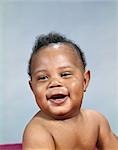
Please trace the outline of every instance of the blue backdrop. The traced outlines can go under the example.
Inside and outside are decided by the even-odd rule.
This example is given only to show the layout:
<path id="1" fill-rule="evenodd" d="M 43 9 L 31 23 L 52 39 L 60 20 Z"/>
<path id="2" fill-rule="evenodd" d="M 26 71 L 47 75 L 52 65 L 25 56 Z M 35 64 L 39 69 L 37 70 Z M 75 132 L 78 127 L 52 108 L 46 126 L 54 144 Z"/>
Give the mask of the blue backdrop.
<path id="1" fill-rule="evenodd" d="M 83 107 L 91 108 L 101 112 L 106 116 L 114 132 L 118 134 L 118 79 L 117 81 L 118 73 L 118 6 L 118 2 L 114 1 L 84 1 L 78 1 L 80 0 L 72 1 L 63 0 L 53 1 L 49 0 L 41 1 L 32 1 L 8 0 L 1 1 L 0 2 L 0 76 L 1 74 L 0 81 L 0 143 L 10 143 L 21 142 L 23 130 L 27 123 L 38 110 L 38 108 L 34 100 L 34 98 L 28 84 L 27 66 L 32 47 L 34 43 L 36 36 L 43 33 L 47 33 L 51 31 L 56 31 L 65 34 L 69 38 L 73 40 L 79 44 L 81 48 L 85 52 L 88 64 L 88 67 L 91 71 L 91 81 L 88 89 L 84 98 Z"/>

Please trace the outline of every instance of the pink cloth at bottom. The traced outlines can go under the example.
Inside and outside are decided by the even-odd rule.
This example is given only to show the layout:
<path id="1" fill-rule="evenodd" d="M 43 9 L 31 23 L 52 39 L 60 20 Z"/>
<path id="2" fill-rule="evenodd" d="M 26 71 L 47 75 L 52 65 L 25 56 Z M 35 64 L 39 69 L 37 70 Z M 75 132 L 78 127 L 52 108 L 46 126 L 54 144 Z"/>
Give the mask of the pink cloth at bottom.
<path id="1" fill-rule="evenodd" d="M 16 144 L 6 144 L 0 145 L 0 150 L 22 150 L 22 144 L 20 143 Z"/>
<path id="2" fill-rule="evenodd" d="M 0 145 L 0 150 L 22 150 L 22 144 L 20 143 L 16 144 L 6 144 Z M 97 150 L 97 148 L 93 149 L 96 150 Z"/>

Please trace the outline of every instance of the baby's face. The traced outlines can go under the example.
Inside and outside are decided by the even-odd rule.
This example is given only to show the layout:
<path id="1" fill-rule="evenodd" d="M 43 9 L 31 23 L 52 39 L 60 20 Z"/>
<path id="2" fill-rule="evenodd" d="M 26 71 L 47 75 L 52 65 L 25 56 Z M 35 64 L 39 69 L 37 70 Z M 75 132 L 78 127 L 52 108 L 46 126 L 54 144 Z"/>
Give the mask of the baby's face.
<path id="1" fill-rule="evenodd" d="M 56 119 L 63 119 L 71 117 L 79 113 L 79 111 L 82 101 L 84 91 L 84 89 L 85 91 L 89 81 L 89 73 L 82 70 L 80 61 L 79 57 L 76 52 L 71 46 L 64 44 L 54 44 L 47 47 L 41 49 L 37 54 L 33 56 L 31 69 L 32 71 L 32 79 L 30 83 L 38 105 L 45 114 Z"/>

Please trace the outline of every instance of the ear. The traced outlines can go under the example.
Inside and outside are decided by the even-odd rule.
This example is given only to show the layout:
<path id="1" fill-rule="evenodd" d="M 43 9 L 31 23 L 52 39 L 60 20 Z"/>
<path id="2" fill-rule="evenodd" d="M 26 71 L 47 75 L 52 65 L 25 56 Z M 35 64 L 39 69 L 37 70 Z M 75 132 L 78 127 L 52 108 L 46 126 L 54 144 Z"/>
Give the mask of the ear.
<path id="1" fill-rule="evenodd" d="M 83 82 L 84 86 L 84 91 L 85 93 L 88 86 L 90 79 L 90 71 L 88 70 L 86 70 L 84 74 L 84 84 Z"/>

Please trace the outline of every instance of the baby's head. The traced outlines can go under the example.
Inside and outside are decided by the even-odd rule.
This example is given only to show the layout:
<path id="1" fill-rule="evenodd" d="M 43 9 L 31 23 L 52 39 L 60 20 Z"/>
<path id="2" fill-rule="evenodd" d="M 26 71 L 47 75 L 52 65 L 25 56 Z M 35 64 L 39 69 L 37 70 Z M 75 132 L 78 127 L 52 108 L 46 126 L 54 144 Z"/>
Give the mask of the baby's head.
<path id="1" fill-rule="evenodd" d="M 80 110 L 81 105 L 84 93 L 88 85 L 90 76 L 90 72 L 85 69 L 86 67 L 86 63 L 84 55 L 80 48 L 74 43 L 61 35 L 56 33 L 51 33 L 47 35 L 43 35 L 38 38 L 33 49 L 29 63 L 28 73 L 31 78 L 29 82 L 32 90 L 34 94 L 36 101 L 38 105 L 42 111 L 46 116 L 51 117 L 55 119 L 64 119 L 72 117 L 78 114 Z"/>
<path id="2" fill-rule="evenodd" d="M 32 50 L 32 53 L 29 61 L 28 72 L 28 73 L 31 78 L 31 71 L 32 73 L 31 69 L 32 57 L 38 53 L 41 49 L 49 46 L 55 44 L 64 44 L 70 46 L 73 50 L 74 52 L 75 50 L 78 55 L 81 62 L 82 69 L 85 70 L 86 66 L 86 62 L 84 53 L 82 51 L 79 46 L 72 41 L 68 39 L 64 36 L 60 34 L 56 33 L 50 33 L 46 35 L 42 35 L 38 37 Z"/>

